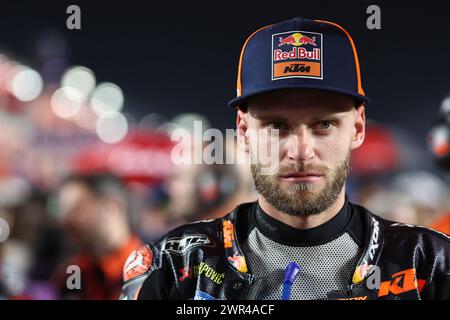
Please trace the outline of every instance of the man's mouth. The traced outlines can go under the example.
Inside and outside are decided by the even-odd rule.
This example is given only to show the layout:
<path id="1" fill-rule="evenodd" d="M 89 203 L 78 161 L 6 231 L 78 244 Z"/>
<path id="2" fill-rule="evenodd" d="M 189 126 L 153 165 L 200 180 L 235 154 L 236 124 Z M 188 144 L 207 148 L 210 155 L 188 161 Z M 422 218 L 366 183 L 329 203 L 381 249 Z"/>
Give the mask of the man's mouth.
<path id="1" fill-rule="evenodd" d="M 320 180 L 323 176 L 324 175 L 319 172 L 313 171 L 305 171 L 301 172 L 296 172 L 280 175 L 280 178 L 286 181 L 291 182 L 315 182 Z"/>

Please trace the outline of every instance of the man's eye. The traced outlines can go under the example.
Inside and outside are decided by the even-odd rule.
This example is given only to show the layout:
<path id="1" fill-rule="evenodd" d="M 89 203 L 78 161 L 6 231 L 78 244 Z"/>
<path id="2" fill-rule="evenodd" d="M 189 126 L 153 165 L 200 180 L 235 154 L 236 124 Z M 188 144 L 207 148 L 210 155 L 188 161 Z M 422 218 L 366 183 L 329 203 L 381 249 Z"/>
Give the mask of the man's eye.
<path id="1" fill-rule="evenodd" d="M 281 122 L 273 122 L 268 124 L 268 128 L 271 129 L 283 130 L 287 128 L 286 124 Z"/>
<path id="2" fill-rule="evenodd" d="M 325 130 L 329 129 L 332 125 L 333 124 L 331 120 L 324 120 L 326 121 L 322 121 L 317 124 L 317 128 L 320 130 Z"/>

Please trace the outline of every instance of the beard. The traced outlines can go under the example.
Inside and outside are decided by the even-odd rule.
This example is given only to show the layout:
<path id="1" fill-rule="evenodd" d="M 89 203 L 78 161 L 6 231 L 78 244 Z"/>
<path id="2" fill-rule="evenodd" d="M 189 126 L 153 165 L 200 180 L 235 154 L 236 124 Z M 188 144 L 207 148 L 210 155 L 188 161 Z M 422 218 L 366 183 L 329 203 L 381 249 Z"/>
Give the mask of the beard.
<path id="1" fill-rule="evenodd" d="M 327 168 L 319 166 L 309 166 L 302 163 L 289 166 L 282 171 L 274 175 L 265 175 L 261 173 L 263 168 L 261 164 L 252 161 L 251 169 L 255 184 L 256 189 L 266 200 L 270 204 L 277 210 L 292 216 L 309 216 L 319 214 L 329 208 L 337 199 L 344 185 L 349 172 L 350 150 L 349 150 L 344 160 L 329 175 L 325 185 L 322 189 L 314 192 L 313 189 L 315 187 L 314 183 L 300 182 L 290 185 L 286 191 L 281 188 L 278 177 L 286 173 L 315 170 L 325 175 L 322 176 L 326 178 Z"/>

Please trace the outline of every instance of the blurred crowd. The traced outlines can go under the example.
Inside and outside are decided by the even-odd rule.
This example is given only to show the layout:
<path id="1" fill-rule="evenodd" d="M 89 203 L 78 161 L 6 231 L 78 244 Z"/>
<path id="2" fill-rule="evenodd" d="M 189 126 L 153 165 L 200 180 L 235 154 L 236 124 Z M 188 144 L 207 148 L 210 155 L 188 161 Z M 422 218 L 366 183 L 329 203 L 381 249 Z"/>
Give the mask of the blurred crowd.
<path id="1" fill-rule="evenodd" d="M 171 129 L 182 127 L 191 130 L 194 121 L 208 122 L 201 115 L 185 114 L 169 121 L 157 114 L 152 114 L 139 121 L 130 121 L 129 116 L 121 111 L 124 103 L 123 94 L 118 86 L 111 83 L 96 84 L 93 71 L 85 67 L 62 65 L 59 76 L 45 74 L 57 52 L 44 51 L 48 56 L 47 64 L 42 64 L 39 72 L 5 55 L 0 55 L 0 218 L 0 298 L 5 299 L 117 299 L 120 291 L 123 265 L 130 252 L 145 243 L 156 239 L 170 229 L 187 222 L 220 217 L 241 203 L 255 200 L 256 196 L 249 166 L 244 164 L 172 164 L 171 154 L 174 143 L 170 138 Z M 351 174 L 348 184 L 348 197 L 389 220 L 438 228 L 444 232 L 450 232 L 450 189 L 446 171 L 427 164 L 431 158 L 442 157 L 450 152 L 440 142 L 428 151 L 407 132 L 400 128 L 369 121 L 365 145 L 353 153 Z M 234 140 L 221 144 L 223 154 L 240 152 Z M 75 281 L 77 269 L 81 273 L 80 282 Z"/>

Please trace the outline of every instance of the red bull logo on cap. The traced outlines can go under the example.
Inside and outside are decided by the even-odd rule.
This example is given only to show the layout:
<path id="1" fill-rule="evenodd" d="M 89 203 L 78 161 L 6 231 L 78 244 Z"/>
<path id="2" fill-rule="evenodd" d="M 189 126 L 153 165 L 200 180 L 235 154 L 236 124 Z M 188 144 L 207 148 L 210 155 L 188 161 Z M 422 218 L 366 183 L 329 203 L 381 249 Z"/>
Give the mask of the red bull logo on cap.
<path id="1" fill-rule="evenodd" d="M 323 79 L 322 66 L 322 58 L 323 54 L 322 45 L 322 34 L 318 33 L 302 31 L 291 31 L 272 35 L 272 80 L 298 77 Z"/>
<path id="2" fill-rule="evenodd" d="M 304 44 L 310 44 L 314 46 L 316 46 L 315 40 L 315 36 L 312 37 L 312 38 L 302 34 L 298 32 L 295 33 L 284 38 L 280 36 L 279 38 L 279 42 L 278 46 L 280 47 L 284 45 L 288 45 L 289 44 L 295 46 L 300 46 Z"/>

